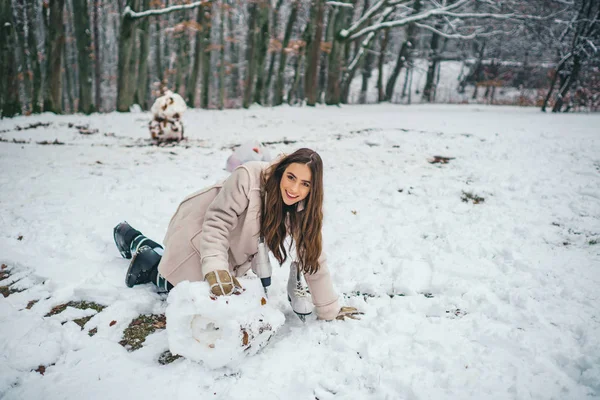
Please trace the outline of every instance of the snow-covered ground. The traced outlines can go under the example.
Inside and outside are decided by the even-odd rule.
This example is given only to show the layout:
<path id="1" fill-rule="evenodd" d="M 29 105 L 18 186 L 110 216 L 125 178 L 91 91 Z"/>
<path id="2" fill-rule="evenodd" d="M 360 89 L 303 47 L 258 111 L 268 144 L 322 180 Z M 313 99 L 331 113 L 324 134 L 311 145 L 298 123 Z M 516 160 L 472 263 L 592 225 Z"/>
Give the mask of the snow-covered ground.
<path id="1" fill-rule="evenodd" d="M 600 115 L 549 115 L 530 108 L 437 105 L 429 106 L 372 105 L 360 106 L 213 111 L 189 110 L 184 117 L 188 141 L 176 147 L 149 146 L 146 113 L 61 117 L 48 114 L 0 121 L 0 222 L 0 260 L 9 276 L 0 285 L 22 291 L 0 299 L 0 399 L 332 399 L 579 399 L 600 397 Z M 304 325 L 291 311 L 285 297 L 288 264 L 276 269 L 270 295 L 271 303 L 286 314 L 285 325 L 257 355 L 247 358 L 235 368 L 215 371 L 183 358 L 163 366 L 156 361 L 168 348 L 167 331 L 161 328 L 147 338 L 142 349 L 129 352 L 119 342 L 130 322 L 141 314 L 164 314 L 166 302 L 149 284 L 129 289 L 123 282 L 128 262 L 120 257 L 112 240 L 112 226 L 124 219 L 159 242 L 179 201 L 190 192 L 226 178 L 225 163 L 233 145 L 252 139 L 268 142 L 271 154 L 307 146 L 319 151 L 325 163 L 325 247 L 335 283 L 343 302 L 366 312 L 361 321 L 321 322 L 312 317 Z M 83 299 L 106 306 L 81 328 L 72 321 L 96 312 L 73 308 L 45 318 L 54 306 Z M 455 157 L 447 164 L 429 164 L 433 155 Z M 85 136 L 68 123 L 99 131 Z M 50 122 L 48 127 L 17 130 L 36 122 Z M 477 205 L 465 197 L 465 192 L 485 199 Z M 57 140 L 65 145 L 40 145 Z M 44 365 L 44 375 L 34 371 Z"/>

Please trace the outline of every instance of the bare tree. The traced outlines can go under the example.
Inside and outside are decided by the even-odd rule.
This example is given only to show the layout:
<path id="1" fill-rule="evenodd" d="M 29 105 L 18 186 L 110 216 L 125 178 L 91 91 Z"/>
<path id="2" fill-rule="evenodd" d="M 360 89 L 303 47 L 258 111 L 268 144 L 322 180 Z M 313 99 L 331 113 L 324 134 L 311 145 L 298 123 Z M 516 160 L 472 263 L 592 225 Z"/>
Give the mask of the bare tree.
<path id="1" fill-rule="evenodd" d="M 213 2 L 209 1 L 201 7 L 204 13 L 204 26 L 202 32 L 202 36 L 203 50 L 201 54 L 202 75 L 201 96 L 201 102 L 200 104 L 201 108 L 208 109 L 210 104 L 210 84 L 211 68 L 210 70 L 212 52 L 211 45 L 212 19 L 213 11 L 212 13 L 213 6 Z"/>
<path id="2" fill-rule="evenodd" d="M 44 93 L 44 111 L 50 111 L 56 113 L 62 113 L 61 101 L 62 99 L 62 64 L 64 52 L 65 40 L 65 35 L 63 15 L 65 0 L 49 0 L 48 5 L 44 19 L 46 30 L 46 75 Z"/>
<path id="3" fill-rule="evenodd" d="M 578 80 L 582 69 L 588 61 L 594 60 L 598 61 L 600 42 L 600 3 L 593 0 L 579 0 L 575 2 L 577 9 L 571 20 L 563 21 L 566 25 L 565 29 L 560 38 L 561 44 L 566 39 L 570 39 L 556 67 L 556 71 L 547 96 L 542 107 L 545 112 L 548 101 L 552 94 L 556 81 L 559 81 L 558 91 L 554 101 L 553 112 L 567 111 L 571 108 L 569 104 L 565 107 L 565 100 L 569 92 Z"/>
<path id="4" fill-rule="evenodd" d="M 324 20 L 324 14 L 325 0 L 313 0 L 311 10 L 311 19 L 309 23 L 310 29 L 307 44 L 307 60 L 305 74 L 305 89 L 307 105 L 313 106 L 317 103 L 318 87 L 317 74 L 320 58 L 320 54 L 323 31 Z"/>
<path id="5" fill-rule="evenodd" d="M 296 23 L 300 4 L 300 0 L 293 0 L 289 16 L 286 25 L 286 27 L 280 53 L 279 63 L 276 82 L 274 88 L 273 105 L 279 105 L 283 104 L 285 75 L 284 74 L 287 61 L 287 54 L 293 50 L 289 48 L 290 41 L 294 27 Z"/>
<path id="6" fill-rule="evenodd" d="M 88 115 L 94 111 L 94 107 L 92 101 L 92 76 L 91 71 L 92 49 L 92 45 L 91 28 L 87 4 L 87 0 L 73 0 L 73 11 L 75 34 L 77 46 L 77 54 L 79 77 L 79 103 L 78 110 Z"/>
<path id="7" fill-rule="evenodd" d="M 246 57 L 247 66 L 246 71 L 246 75 L 244 83 L 243 107 L 248 109 L 251 104 L 256 70 L 257 37 L 259 5 L 255 2 L 250 2 L 248 5 L 248 13 L 249 17 L 248 26 Z"/>
<path id="8" fill-rule="evenodd" d="M 21 112 L 19 98 L 19 88 L 18 83 L 15 53 L 16 53 L 17 45 L 13 20 L 13 11 L 10 1 L 2 1 L 0 4 L 0 69 L 0 107 L 1 117 L 11 117 Z"/>
<path id="9" fill-rule="evenodd" d="M 93 0 L 93 7 L 92 11 L 93 21 L 93 33 L 94 65 L 95 89 L 95 106 L 98 111 L 102 111 L 101 80 L 102 82 L 102 68 L 100 52 L 100 43 L 99 10 L 102 5 L 102 0 Z"/>
<path id="10" fill-rule="evenodd" d="M 32 90 L 32 86 L 30 70 L 28 65 L 29 59 L 27 55 L 28 53 L 28 48 L 25 36 L 26 15 L 25 10 L 25 5 L 23 0 L 17 0 L 15 5 L 14 22 L 16 37 L 18 40 L 18 53 L 19 63 L 18 63 L 20 71 L 19 76 L 23 77 L 23 82 L 25 90 L 24 93 L 27 98 L 22 100 L 27 111 L 31 110 L 27 101 L 33 98 Z"/>

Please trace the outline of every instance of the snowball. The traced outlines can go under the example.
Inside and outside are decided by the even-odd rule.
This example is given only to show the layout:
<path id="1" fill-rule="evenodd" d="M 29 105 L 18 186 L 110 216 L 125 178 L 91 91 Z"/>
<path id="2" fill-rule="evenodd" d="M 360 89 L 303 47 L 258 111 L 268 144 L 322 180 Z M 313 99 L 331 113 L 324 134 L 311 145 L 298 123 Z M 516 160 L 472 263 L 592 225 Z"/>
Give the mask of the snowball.
<path id="1" fill-rule="evenodd" d="M 239 279 L 245 290 L 241 295 L 223 296 L 213 300 L 209 296 L 209 285 L 205 282 L 181 282 L 170 292 L 166 312 L 168 341 L 171 352 L 197 362 L 203 362 L 208 368 L 218 368 L 238 363 L 243 357 L 256 354 L 268 341 L 284 323 L 285 318 L 282 312 L 272 307 L 267 300 L 259 280 L 255 279 Z"/>
<path id="2" fill-rule="evenodd" d="M 245 143 L 244 143 L 236 149 L 232 155 L 228 158 L 226 166 L 227 171 L 231 172 L 238 166 L 250 161 L 271 161 L 271 157 L 267 149 L 262 146 L 259 141 L 250 141 Z"/>

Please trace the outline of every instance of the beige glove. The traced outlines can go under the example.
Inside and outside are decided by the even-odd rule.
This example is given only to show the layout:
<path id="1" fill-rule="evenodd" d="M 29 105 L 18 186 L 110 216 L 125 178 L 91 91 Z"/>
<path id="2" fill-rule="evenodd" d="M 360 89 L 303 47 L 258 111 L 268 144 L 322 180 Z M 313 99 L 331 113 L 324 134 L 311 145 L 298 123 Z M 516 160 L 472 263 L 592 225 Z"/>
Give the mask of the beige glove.
<path id="1" fill-rule="evenodd" d="M 364 315 L 364 313 L 359 311 L 355 308 L 353 307 L 345 306 L 340 309 L 336 318 L 338 320 L 345 320 L 345 318 L 356 319 L 354 320 L 359 320 L 358 316 L 360 315 Z"/>
<path id="2" fill-rule="evenodd" d="M 211 294 L 215 296 L 228 296 L 232 294 L 239 294 L 243 292 L 243 288 L 235 277 L 232 277 L 228 270 L 218 270 L 216 271 L 211 271 L 205 275 L 205 279 L 209 285 Z"/>

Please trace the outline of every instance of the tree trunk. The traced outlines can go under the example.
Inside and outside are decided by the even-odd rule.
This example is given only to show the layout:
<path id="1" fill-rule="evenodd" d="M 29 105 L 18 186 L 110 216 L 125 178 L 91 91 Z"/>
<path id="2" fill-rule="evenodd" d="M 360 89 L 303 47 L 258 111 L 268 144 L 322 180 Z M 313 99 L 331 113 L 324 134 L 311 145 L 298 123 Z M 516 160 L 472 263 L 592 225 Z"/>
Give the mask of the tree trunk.
<path id="1" fill-rule="evenodd" d="M 135 103 L 134 101 L 137 90 L 138 76 L 139 73 L 138 68 L 140 49 L 138 35 L 139 37 L 139 27 L 141 23 L 143 23 L 144 19 L 136 20 L 132 35 L 132 44 L 131 53 L 129 57 L 129 62 L 128 73 L 130 81 L 128 83 L 129 90 L 127 99 L 128 103 L 128 108 Z M 143 0 L 137 0 L 135 11 L 142 11 L 141 6 Z"/>
<path id="2" fill-rule="evenodd" d="M 276 56 L 277 54 L 276 50 L 272 50 L 271 53 L 268 71 L 266 75 L 266 82 L 264 86 L 264 93 L 263 104 L 268 104 L 269 96 L 269 91 L 274 70 Z M 272 14 L 273 24 L 271 36 L 274 41 L 278 41 L 277 36 L 278 36 L 279 18 L 279 12 L 283 2 L 283 0 L 278 0 L 278 1 Z"/>
<path id="3" fill-rule="evenodd" d="M 150 35 L 149 18 L 144 18 L 140 23 L 139 29 L 140 47 L 139 54 L 138 73 L 136 89 L 134 99 L 134 103 L 139 104 L 142 110 L 149 110 L 148 95 L 149 82 L 148 71 L 148 60 L 150 44 Z M 150 5 L 150 0 L 143 0 L 143 10 L 149 9 Z"/>
<path id="4" fill-rule="evenodd" d="M 63 13 L 65 0 L 49 0 L 47 14 L 45 21 L 47 31 L 46 36 L 46 74 L 44 94 L 44 111 L 50 111 L 58 114 L 62 113 L 61 103 L 62 97 L 62 60 L 64 52 L 65 40 L 65 32 L 63 18 Z"/>
<path id="5" fill-rule="evenodd" d="M 368 82 L 371 76 L 371 72 L 373 60 L 373 56 L 371 52 L 368 52 L 364 60 L 362 68 L 362 81 L 361 90 L 359 96 L 359 104 L 366 104 L 367 100 Z M 364 4 L 364 8 L 368 10 L 370 6 L 369 4 L 369 0 L 365 0 Z M 371 25 L 372 21 L 368 20 L 367 24 Z"/>
<path id="6" fill-rule="evenodd" d="M 325 103 L 329 105 L 339 105 L 341 101 L 341 93 L 342 61 L 345 61 L 344 52 L 347 46 L 347 44 L 338 40 L 337 34 L 346 26 L 348 17 L 352 13 L 345 7 L 335 7 L 328 25 L 332 26 L 332 47 L 328 59 L 327 88 L 325 98 Z M 344 3 L 350 3 L 350 0 L 345 0 Z"/>
<path id="7" fill-rule="evenodd" d="M 306 47 L 302 47 L 299 51 L 295 61 L 294 68 L 295 72 L 293 81 L 289 91 L 288 92 L 287 101 L 289 105 L 293 105 L 295 100 L 298 96 L 297 95 L 300 86 L 301 74 L 301 69 L 304 59 L 304 54 L 306 50 Z"/>
<path id="8" fill-rule="evenodd" d="M 385 101 L 392 101 L 393 94 L 397 79 L 402 69 L 405 65 L 409 57 L 410 52 L 413 48 L 417 29 L 415 25 L 411 23 L 407 26 L 406 33 L 407 37 L 405 41 L 402 45 L 397 58 L 396 64 L 386 85 L 385 97 Z M 415 0 L 413 8 L 415 14 L 419 13 L 421 9 L 421 0 Z"/>
<path id="9" fill-rule="evenodd" d="M 364 52 L 365 48 L 359 40 L 355 40 L 353 41 L 346 41 L 345 52 L 345 62 L 344 66 L 345 70 L 342 77 L 341 88 L 341 103 L 348 104 L 351 83 L 353 79 L 358 66 L 360 65 L 360 61 L 355 63 L 355 68 L 346 68 L 345 66 L 350 59 L 354 59 L 360 50 Z M 349 13 L 349 19 L 345 25 L 345 26 L 349 26 L 352 21 L 352 14 Z M 354 8 L 358 5 L 358 0 L 353 1 Z M 364 6 L 363 8 L 361 18 L 367 10 Z"/>
<path id="10" fill-rule="evenodd" d="M 287 58 L 288 47 L 296 20 L 297 20 L 298 10 L 300 4 L 300 0 L 295 0 L 291 5 L 290 15 L 287 22 L 281 49 L 278 69 L 274 92 L 273 105 L 281 105 L 283 102 L 285 78 L 285 70 Z"/>
<path id="11" fill-rule="evenodd" d="M 258 23 L 258 27 L 256 43 L 257 50 L 256 57 L 256 85 L 254 95 L 254 102 L 263 105 L 263 92 L 265 85 L 265 64 L 267 56 L 270 36 L 269 29 L 269 17 L 271 6 L 269 1 L 259 2 Z"/>
<path id="12" fill-rule="evenodd" d="M 566 63 L 560 62 L 557 67 L 553 77 L 547 94 L 544 100 L 541 110 L 543 112 L 545 112 L 549 101 L 551 97 L 554 90 L 554 88 L 559 77 Z"/>
<path id="13" fill-rule="evenodd" d="M 13 15 L 15 24 L 14 25 L 17 39 L 18 39 L 19 58 L 19 63 L 21 74 L 20 74 L 23 78 L 24 89 L 25 97 L 22 101 L 27 113 L 31 110 L 28 100 L 32 99 L 33 95 L 32 95 L 31 72 L 28 63 L 29 59 L 27 55 L 28 51 L 27 44 L 25 38 L 25 29 L 24 29 L 26 22 L 25 5 L 23 0 L 17 0 L 16 5 L 16 13 Z"/>
<path id="14" fill-rule="evenodd" d="M 572 85 L 578 78 L 581 66 L 581 61 L 580 57 L 577 53 L 573 58 L 573 66 L 570 72 L 566 77 L 564 82 L 561 87 L 552 110 L 553 113 L 560 112 L 564 103 L 564 100 L 570 89 Z"/>
<path id="15" fill-rule="evenodd" d="M 324 0 L 313 0 L 311 6 L 311 22 L 310 42 L 307 41 L 307 58 L 305 76 L 305 89 L 306 101 L 308 106 L 315 106 L 317 101 L 318 89 L 318 78 L 317 74 L 320 57 L 320 49 L 322 40 L 323 30 L 324 4 Z"/>
<path id="16" fill-rule="evenodd" d="M 40 95 L 42 84 L 42 79 L 41 68 L 39 60 L 37 44 L 37 28 L 35 23 L 36 19 L 35 17 L 34 2 L 32 1 L 26 1 L 27 11 L 27 17 L 28 33 L 27 37 L 28 43 L 30 62 L 32 73 L 32 77 L 33 83 L 31 104 L 32 102 L 32 112 L 37 113 L 41 112 Z"/>
<path id="17" fill-rule="evenodd" d="M 65 22 L 65 44 L 63 50 L 64 52 L 61 71 L 63 75 L 62 105 L 63 113 L 74 113 L 78 111 L 79 100 L 77 83 L 78 75 L 77 48 L 74 40 L 75 36 L 74 27 L 71 18 L 67 18 Z M 73 15 L 71 0 L 65 0 L 65 11 L 64 15 L 69 16 Z"/>
<path id="18" fill-rule="evenodd" d="M 99 15 L 99 8 L 102 7 L 102 0 L 93 0 L 93 9 L 92 11 L 93 19 L 94 61 L 95 90 L 95 105 L 97 111 L 103 111 L 101 92 L 102 72 L 101 74 L 102 69 L 100 51 Z"/>
<path id="19" fill-rule="evenodd" d="M 86 114 L 90 114 L 94 111 L 94 107 L 92 103 L 92 78 L 90 61 L 92 58 L 92 41 L 88 9 L 87 4 L 87 0 L 73 0 L 73 9 L 74 25 L 77 48 L 77 57 L 79 68 L 79 105 L 78 110 Z"/>
<path id="20" fill-rule="evenodd" d="M 117 84 L 117 111 L 123 112 L 127 112 L 133 101 L 134 83 L 133 78 L 136 72 L 131 70 L 132 62 L 132 54 L 136 45 L 135 40 L 136 21 L 126 15 L 121 17 L 121 24 L 119 38 Z M 139 11 L 139 0 L 128 0 L 127 5 L 136 11 Z"/>
<path id="21" fill-rule="evenodd" d="M 384 101 L 385 97 L 383 82 L 383 70 L 385 63 L 385 53 L 387 49 L 387 46 L 389 42 L 389 29 L 386 29 L 383 34 L 380 44 L 380 54 L 378 62 L 378 78 L 377 82 L 378 102 Z"/>
<path id="22" fill-rule="evenodd" d="M 220 35 L 219 42 L 220 46 L 219 51 L 219 81 L 218 104 L 218 109 L 221 110 L 224 108 L 225 90 L 225 15 L 227 8 L 226 0 L 221 0 L 220 19 Z"/>
<path id="23" fill-rule="evenodd" d="M 440 56 L 439 51 L 441 36 L 434 32 L 432 35 L 430 45 L 430 51 L 428 63 L 428 70 L 426 76 L 426 82 L 423 91 L 422 100 L 429 102 L 434 102 L 436 89 L 435 84 L 436 72 L 439 65 L 439 58 Z M 438 30 L 442 29 L 442 22 L 437 22 L 434 27 Z"/>
<path id="24" fill-rule="evenodd" d="M 72 57 L 69 56 L 69 46 L 67 42 L 63 48 L 64 52 L 62 70 L 64 70 L 64 83 L 62 101 L 62 108 L 64 113 L 74 113 L 77 111 L 74 99 L 75 78 L 74 73 L 76 68 L 76 64 L 72 62 Z M 67 15 L 71 14 L 67 9 Z"/>
<path id="25" fill-rule="evenodd" d="M 175 87 L 174 91 L 178 93 L 182 92 L 182 87 L 188 79 L 187 72 L 189 69 L 189 61 L 190 43 L 188 35 L 187 28 L 185 28 L 176 34 L 176 40 L 178 49 L 177 56 L 176 72 Z M 187 11 L 180 13 L 179 23 L 184 24 L 189 20 Z M 140 36 L 140 40 L 142 40 L 142 36 Z"/>
<path id="26" fill-rule="evenodd" d="M 230 97 L 233 98 L 238 99 L 240 95 L 240 79 L 239 56 L 239 50 L 235 38 L 235 30 L 233 17 L 234 13 L 232 7 L 228 13 L 228 27 L 230 43 L 229 47 L 230 59 L 231 70 L 230 87 Z M 228 4 L 233 2 L 230 1 L 232 0 L 228 0 Z"/>
<path id="27" fill-rule="evenodd" d="M 248 5 L 248 39 L 246 55 L 246 60 L 247 64 L 246 69 L 246 75 L 244 83 L 244 90 L 243 107 L 248 109 L 251 104 L 254 82 L 254 78 L 256 66 L 256 59 L 255 55 L 256 51 L 256 38 L 258 5 L 254 2 L 250 2 Z"/>
<path id="28" fill-rule="evenodd" d="M 210 51 L 211 41 L 212 19 L 212 3 L 209 3 L 203 7 L 205 13 L 204 20 L 205 22 L 203 32 L 203 51 L 201 52 L 202 64 L 202 75 L 201 98 L 201 108 L 208 109 L 210 101 L 210 72 L 211 56 L 212 52 Z"/>
<path id="29" fill-rule="evenodd" d="M 160 83 L 160 87 L 161 91 L 164 84 L 164 74 L 162 62 L 162 52 L 161 35 L 161 31 L 160 18 L 156 16 L 155 21 L 156 40 L 155 43 L 155 65 L 158 79 Z M 197 12 L 201 14 L 201 8 L 199 8 Z M 194 106 L 193 101 L 190 106 L 192 107 Z M 189 105 L 189 96 L 187 100 Z M 195 35 L 198 36 L 199 32 Z M 188 89 L 188 94 L 189 92 L 189 86 Z"/>
<path id="30" fill-rule="evenodd" d="M 335 34 L 335 24 L 339 10 L 339 7 L 330 7 L 328 14 L 326 19 L 327 23 L 325 31 L 324 42 L 322 45 L 322 49 L 319 72 L 318 93 L 318 101 L 322 104 L 326 102 L 327 90 L 328 90 L 327 83 L 327 77 L 329 69 L 329 59 L 332 51 Z"/>
<path id="31" fill-rule="evenodd" d="M 199 30 L 196 32 L 193 64 L 186 89 L 187 94 L 186 97 L 186 101 L 189 107 L 195 107 L 196 92 L 199 72 L 202 64 L 202 55 L 204 50 L 203 45 L 203 31 L 209 27 L 205 26 L 204 11 L 203 7 L 198 7 L 196 21 Z"/>
<path id="32" fill-rule="evenodd" d="M 475 69 L 473 75 L 474 84 L 475 88 L 473 94 L 472 99 L 476 101 L 478 93 L 478 83 L 480 79 L 480 76 L 483 70 L 483 60 L 485 53 L 486 42 L 483 42 L 479 51 L 479 55 Z"/>
<path id="33" fill-rule="evenodd" d="M 0 96 L 0 118 L 12 117 L 20 113 L 21 110 L 19 98 L 19 89 L 15 53 L 17 42 L 15 36 L 15 30 L 13 22 L 13 17 L 11 1 L 5 0 L 0 3 Z"/>
<path id="34" fill-rule="evenodd" d="M 411 105 L 412 99 L 412 85 L 414 68 L 413 66 L 409 67 L 406 73 L 407 75 L 408 84 L 407 91 L 407 104 Z"/>

